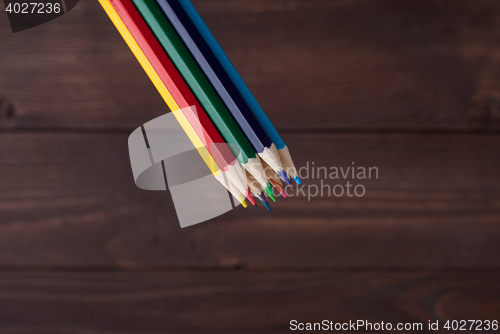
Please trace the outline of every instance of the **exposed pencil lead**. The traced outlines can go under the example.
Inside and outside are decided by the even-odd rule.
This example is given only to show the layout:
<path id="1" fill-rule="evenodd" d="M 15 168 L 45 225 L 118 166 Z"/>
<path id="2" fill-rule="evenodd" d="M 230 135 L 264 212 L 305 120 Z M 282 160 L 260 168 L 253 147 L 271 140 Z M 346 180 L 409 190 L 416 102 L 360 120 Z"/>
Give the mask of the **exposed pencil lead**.
<path id="1" fill-rule="evenodd" d="M 302 182 L 299 176 L 293 178 L 295 182 L 296 182 L 299 186 Z"/>
<path id="2" fill-rule="evenodd" d="M 252 195 L 250 189 L 248 189 L 247 192 L 246 197 L 252 205 L 256 206 L 256 204 L 255 200 Z"/>
<path id="3" fill-rule="evenodd" d="M 246 207 L 247 209 L 248 205 L 244 199 L 241 201 L 240 202 L 245 209 Z"/>
<path id="4" fill-rule="evenodd" d="M 275 202 L 276 202 L 276 200 L 272 192 L 269 194 L 268 193 L 269 199 L 270 197 L 272 201 Z"/>
<path id="5" fill-rule="evenodd" d="M 273 193 L 271 184 L 268 182 L 264 190 L 265 193 L 269 196 L 271 196 Z"/>
<path id="6" fill-rule="evenodd" d="M 284 188 L 280 187 L 281 188 L 277 188 L 283 198 L 287 198 L 286 191 L 285 193 Z"/>
<path id="7" fill-rule="evenodd" d="M 286 192 L 284 190 L 283 186 L 277 183 L 275 180 L 272 179 L 270 180 L 273 185 L 279 192 L 284 198 L 287 198 Z"/>
<path id="8" fill-rule="evenodd" d="M 264 203 L 268 203 L 266 196 L 263 191 L 262 193 L 261 191 L 261 193 L 256 195 L 260 201 Z"/>
<path id="9" fill-rule="evenodd" d="M 290 180 L 286 172 L 283 170 L 284 171 L 279 171 L 278 173 L 283 180 L 288 184 L 290 184 Z"/>
<path id="10" fill-rule="evenodd" d="M 272 211 L 270 206 L 268 202 L 265 202 L 259 198 L 259 199 L 262 203 L 267 209 L 268 211 Z"/>

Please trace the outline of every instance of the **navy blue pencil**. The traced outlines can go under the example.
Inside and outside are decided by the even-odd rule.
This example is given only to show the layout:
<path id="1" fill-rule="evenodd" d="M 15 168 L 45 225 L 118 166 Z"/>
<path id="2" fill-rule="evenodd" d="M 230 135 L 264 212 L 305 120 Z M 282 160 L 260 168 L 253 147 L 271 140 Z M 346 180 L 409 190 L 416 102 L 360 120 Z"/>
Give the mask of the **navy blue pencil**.
<path id="1" fill-rule="evenodd" d="M 290 182 L 282 162 L 278 151 L 275 145 L 261 125 L 232 81 L 183 8 L 177 0 L 156 0 L 159 6 L 178 34 L 214 88 L 259 156 L 289 184 Z"/>

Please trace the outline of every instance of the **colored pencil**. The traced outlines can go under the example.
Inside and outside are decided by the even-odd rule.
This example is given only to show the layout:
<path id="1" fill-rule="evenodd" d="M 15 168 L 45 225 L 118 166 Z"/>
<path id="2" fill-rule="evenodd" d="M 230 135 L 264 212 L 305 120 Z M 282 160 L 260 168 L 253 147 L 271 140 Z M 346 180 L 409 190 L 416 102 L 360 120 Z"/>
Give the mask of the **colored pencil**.
<path id="1" fill-rule="evenodd" d="M 253 195 L 260 200 L 263 205 L 271 212 L 271 208 L 266 198 L 265 194 L 262 190 L 259 184 L 251 174 L 247 172 L 248 173 L 246 173 L 248 186 Z"/>
<path id="2" fill-rule="evenodd" d="M 176 72 L 185 80 L 185 89 L 193 91 L 189 94 L 196 100 L 190 102 L 200 105 L 199 117 L 206 120 L 210 119 L 223 137 L 229 143 L 229 147 L 234 148 L 234 152 L 241 162 L 265 188 L 267 192 L 272 191 L 259 160 L 250 143 L 236 123 L 227 109 L 187 49 L 154 0 L 131 0 L 154 35 L 149 37 L 149 42 L 153 47 L 159 63 L 157 71 L 161 77 Z M 158 42 L 163 51 L 157 48 Z M 156 38 L 156 42 L 152 40 Z"/>
<path id="3" fill-rule="evenodd" d="M 137 59 L 167 104 L 197 150 L 207 166 L 218 180 L 231 180 L 235 184 L 241 182 L 241 174 L 243 174 L 245 185 L 239 187 L 245 190 L 246 186 L 246 177 L 238 161 L 232 166 L 227 166 L 227 170 L 220 169 L 205 145 L 199 137 L 183 112 L 174 99 L 171 94 L 158 75 L 152 65 L 127 27 L 122 19 L 109 0 L 99 0 L 101 5 L 119 32 L 122 36 Z M 190 111 L 192 108 L 185 108 L 184 110 Z M 223 184 L 227 188 L 227 181 Z M 238 198 L 237 194 L 235 197 Z"/>
<path id="4" fill-rule="evenodd" d="M 112 0 L 111 3 L 139 46 L 146 56 L 163 83 L 175 101 L 177 105 L 181 109 L 200 139 L 214 158 L 216 163 L 222 171 L 235 164 L 236 160 L 222 138 L 219 133 L 215 128 L 182 78 L 168 58 L 150 30 L 133 4 L 130 0 Z M 241 188 L 241 193 L 246 193 L 246 189 Z M 242 182 L 233 182 L 238 186 Z M 238 171 L 241 178 L 242 172 Z"/>
<path id="5" fill-rule="evenodd" d="M 258 154 L 265 161 L 289 184 L 289 180 L 287 174 L 282 164 L 280 156 L 275 145 L 264 130 L 227 74 L 177 0 L 155 0 L 158 4 L 208 79 Z"/>
<path id="6" fill-rule="evenodd" d="M 190 0 L 178 0 L 180 4 L 195 26 L 215 56 L 230 78 L 257 119 L 276 146 L 280 154 L 281 160 L 289 176 L 295 180 L 297 184 L 302 184 L 294 164 L 288 148 L 270 120 L 240 75 L 199 14 L 192 4 Z"/>
<path id="7" fill-rule="evenodd" d="M 232 182 L 228 181 L 227 183 L 221 183 L 226 185 L 226 189 L 241 203 L 244 208 L 247 208 L 248 206 L 245 200 L 245 197 L 240 191 Z M 255 205 L 254 206 L 256 205 L 255 202 L 251 204 Z"/>

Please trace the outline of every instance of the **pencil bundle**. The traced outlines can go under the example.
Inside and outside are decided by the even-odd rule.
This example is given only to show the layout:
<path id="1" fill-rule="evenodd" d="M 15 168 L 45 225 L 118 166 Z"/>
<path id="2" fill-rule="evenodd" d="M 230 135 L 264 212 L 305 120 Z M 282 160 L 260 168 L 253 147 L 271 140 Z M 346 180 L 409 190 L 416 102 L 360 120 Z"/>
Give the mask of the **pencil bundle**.
<path id="1" fill-rule="evenodd" d="M 255 206 L 255 196 L 270 210 L 267 197 L 274 201 L 273 187 L 284 197 L 286 197 L 282 181 L 290 185 L 290 177 L 299 185 L 301 182 L 288 149 L 285 143 L 189 0 L 98 0 L 161 95 L 216 179 L 246 208 L 246 198 Z"/>

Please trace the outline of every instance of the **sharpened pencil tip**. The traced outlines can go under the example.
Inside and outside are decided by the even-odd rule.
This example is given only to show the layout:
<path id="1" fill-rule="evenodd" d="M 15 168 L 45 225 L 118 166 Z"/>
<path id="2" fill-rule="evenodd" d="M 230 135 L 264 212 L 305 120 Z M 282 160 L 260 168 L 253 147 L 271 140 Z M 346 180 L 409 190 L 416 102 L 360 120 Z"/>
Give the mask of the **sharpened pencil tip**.
<path id="1" fill-rule="evenodd" d="M 266 202 L 262 201 L 259 197 L 259 199 L 266 208 L 268 211 L 272 211 L 272 210 L 268 202 Z"/>
<path id="2" fill-rule="evenodd" d="M 237 199 L 240 204 L 245 208 L 247 208 L 248 205 L 247 204 L 245 200 L 245 197 L 243 195 L 239 195 Z"/>
<path id="3" fill-rule="evenodd" d="M 256 195 L 260 201 L 264 203 L 268 203 L 267 199 L 264 193 L 264 192 L 259 193 L 261 194 Z"/>
<path id="4" fill-rule="evenodd" d="M 290 184 L 290 180 L 286 172 L 283 170 L 284 171 L 279 171 L 278 173 L 283 180 L 288 184 Z"/>
<path id="5" fill-rule="evenodd" d="M 251 193 L 249 189 L 247 191 L 246 197 L 252 205 L 256 206 L 256 203 L 254 198 Z"/>
<path id="6" fill-rule="evenodd" d="M 293 178 L 295 182 L 296 182 L 299 186 L 302 182 L 299 176 Z"/>
<path id="7" fill-rule="evenodd" d="M 273 194 L 272 189 L 272 187 L 270 183 L 269 182 L 264 190 L 265 193 L 269 196 L 271 196 Z"/>
<path id="8" fill-rule="evenodd" d="M 276 202 L 276 200 L 272 192 L 269 194 L 268 194 L 272 201 L 275 202 Z"/>
<path id="9" fill-rule="evenodd" d="M 271 179 L 270 182 L 271 180 L 271 182 L 274 186 L 284 198 L 287 198 L 287 196 L 285 192 L 283 187 L 275 181 Z"/>

